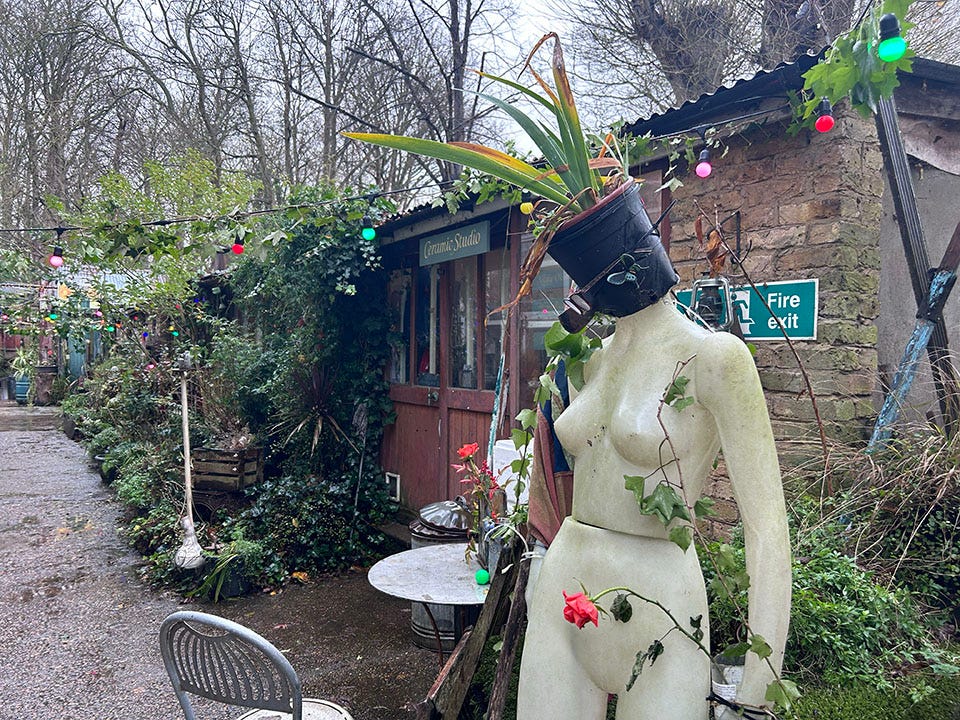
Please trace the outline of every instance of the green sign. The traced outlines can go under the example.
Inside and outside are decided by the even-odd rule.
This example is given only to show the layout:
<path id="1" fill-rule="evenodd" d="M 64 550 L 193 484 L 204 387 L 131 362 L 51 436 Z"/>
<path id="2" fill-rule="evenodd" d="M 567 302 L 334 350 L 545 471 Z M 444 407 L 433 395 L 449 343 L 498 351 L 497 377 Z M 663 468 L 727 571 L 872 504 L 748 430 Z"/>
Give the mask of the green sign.
<path id="1" fill-rule="evenodd" d="M 489 232 L 489 221 L 483 221 L 438 234 L 425 237 L 421 240 L 419 261 L 420 267 L 485 253 L 489 250 L 490 245 Z"/>
<path id="2" fill-rule="evenodd" d="M 819 295 L 817 278 L 793 281 L 777 281 L 757 285 L 760 295 L 748 285 L 731 288 L 733 307 L 746 340 L 777 340 L 783 337 L 777 321 L 771 314 L 771 310 L 782 325 L 789 338 L 799 340 L 816 340 Z M 692 290 L 676 292 L 680 303 L 690 307 Z"/>

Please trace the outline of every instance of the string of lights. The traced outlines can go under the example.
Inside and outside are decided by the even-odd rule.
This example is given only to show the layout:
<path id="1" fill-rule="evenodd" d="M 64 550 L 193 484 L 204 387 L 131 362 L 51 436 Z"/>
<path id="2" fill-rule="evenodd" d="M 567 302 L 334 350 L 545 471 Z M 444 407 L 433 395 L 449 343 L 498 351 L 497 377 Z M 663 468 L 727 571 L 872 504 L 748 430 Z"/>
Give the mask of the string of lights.
<path id="1" fill-rule="evenodd" d="M 155 227 L 198 222 L 213 222 L 240 219 L 297 210 L 311 210 L 338 203 L 362 200 L 371 201 L 379 197 L 417 191 L 436 187 L 435 183 L 389 190 L 379 190 L 352 196 L 321 201 L 314 203 L 294 204 L 258 210 L 244 211 L 212 216 L 198 215 L 154 219 L 138 222 L 143 227 Z M 9 233 L 18 234 L 36 232 L 55 232 L 58 236 L 68 232 L 119 228 L 137 219 L 131 218 L 123 222 L 104 224 L 95 227 L 78 225 L 63 225 L 39 227 L 0 228 L 0 233 Z"/>

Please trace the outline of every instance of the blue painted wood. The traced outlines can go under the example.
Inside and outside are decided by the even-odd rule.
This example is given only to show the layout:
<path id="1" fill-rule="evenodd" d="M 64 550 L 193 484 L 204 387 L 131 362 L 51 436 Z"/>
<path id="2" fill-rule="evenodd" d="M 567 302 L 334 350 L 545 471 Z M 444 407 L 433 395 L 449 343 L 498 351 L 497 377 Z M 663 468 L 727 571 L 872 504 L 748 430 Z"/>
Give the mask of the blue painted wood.
<path id="1" fill-rule="evenodd" d="M 891 388 L 885 399 L 866 452 L 871 453 L 881 448 L 889 440 L 895 423 L 916 376 L 921 355 L 927 347 L 936 327 L 936 318 L 940 316 L 940 311 L 957 277 L 956 272 L 952 270 L 939 270 L 934 274 L 925 305 L 928 311 L 924 313 L 926 317 L 919 318 L 912 335 L 907 344 L 894 377 Z"/>

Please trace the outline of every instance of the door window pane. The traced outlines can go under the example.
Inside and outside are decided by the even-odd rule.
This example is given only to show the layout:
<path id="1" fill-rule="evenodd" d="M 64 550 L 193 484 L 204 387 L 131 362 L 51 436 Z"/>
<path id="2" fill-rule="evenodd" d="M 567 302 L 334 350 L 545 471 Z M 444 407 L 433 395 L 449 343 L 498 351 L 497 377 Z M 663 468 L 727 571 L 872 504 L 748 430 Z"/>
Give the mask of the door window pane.
<path id="1" fill-rule="evenodd" d="M 388 378 L 391 383 L 408 383 L 410 379 L 409 368 L 409 361 L 411 290 L 411 273 L 409 269 L 391 271 L 388 287 L 388 302 L 391 310 L 393 321 L 392 329 L 395 341 L 392 346 L 388 367 Z"/>
<path id="2" fill-rule="evenodd" d="M 484 315 L 486 324 L 483 329 L 484 376 L 482 389 L 495 390 L 500 361 L 507 325 L 507 311 L 502 311 L 494 315 L 489 314 L 510 301 L 510 276 L 509 253 L 506 247 L 484 254 Z"/>
<path id="3" fill-rule="evenodd" d="M 438 340 L 439 336 L 438 265 L 418 269 L 417 276 L 415 319 L 416 319 L 416 354 L 417 360 L 416 385 L 439 386 L 439 351 Z"/>
<path id="4" fill-rule="evenodd" d="M 521 329 L 520 334 L 520 372 L 521 376 L 520 399 L 521 406 L 530 403 L 539 378 L 548 359 L 544 344 L 544 336 L 564 309 L 563 301 L 571 285 L 571 280 L 555 261 L 546 256 L 533 283 L 531 294 L 523 299 L 520 304 Z M 525 257 L 533 238 L 527 236 L 521 246 L 521 252 Z"/>
<path id="5" fill-rule="evenodd" d="M 454 387 L 475 389 L 477 385 L 477 345 L 479 337 L 477 278 L 477 258 L 476 256 L 455 260 L 450 266 L 451 271 L 450 290 L 450 385 Z"/>

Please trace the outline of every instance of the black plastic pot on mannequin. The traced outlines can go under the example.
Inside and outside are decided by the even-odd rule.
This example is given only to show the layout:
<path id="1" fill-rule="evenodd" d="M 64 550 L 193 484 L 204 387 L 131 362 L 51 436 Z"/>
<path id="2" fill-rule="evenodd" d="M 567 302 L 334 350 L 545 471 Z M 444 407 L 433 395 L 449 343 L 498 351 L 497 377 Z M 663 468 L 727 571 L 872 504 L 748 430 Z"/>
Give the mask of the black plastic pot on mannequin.
<path id="1" fill-rule="evenodd" d="M 638 184 L 627 182 L 592 208 L 579 215 L 556 232 L 548 248 L 548 253 L 573 279 L 580 290 L 565 302 L 568 309 L 561 316 L 561 322 L 567 330 L 573 332 L 583 327 L 596 312 L 619 317 L 630 315 L 652 304 L 664 296 L 680 280 L 640 199 Z"/>

